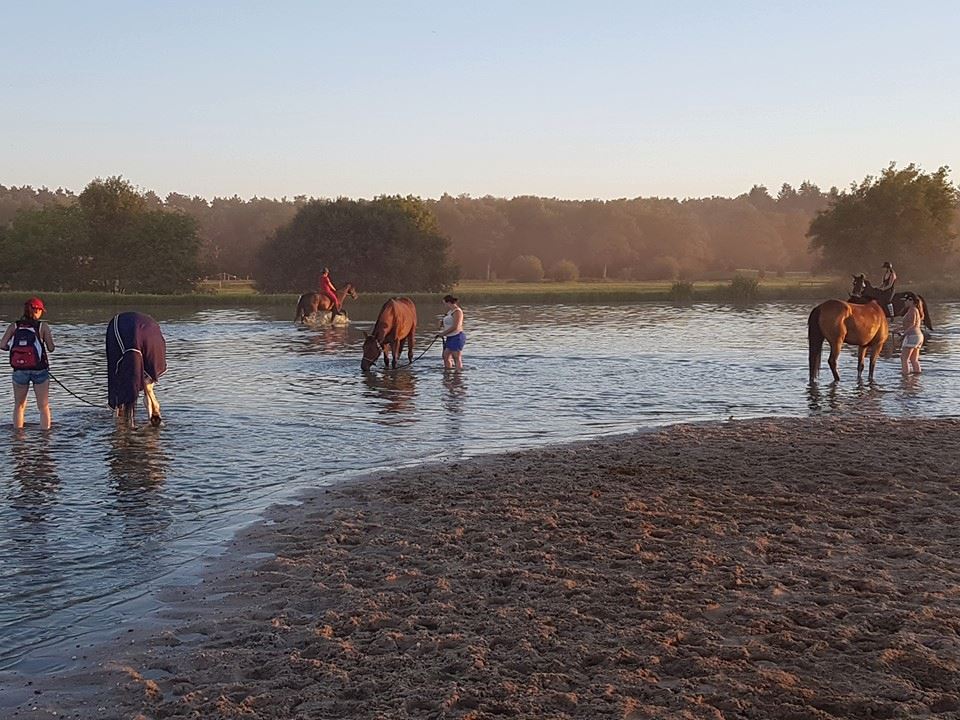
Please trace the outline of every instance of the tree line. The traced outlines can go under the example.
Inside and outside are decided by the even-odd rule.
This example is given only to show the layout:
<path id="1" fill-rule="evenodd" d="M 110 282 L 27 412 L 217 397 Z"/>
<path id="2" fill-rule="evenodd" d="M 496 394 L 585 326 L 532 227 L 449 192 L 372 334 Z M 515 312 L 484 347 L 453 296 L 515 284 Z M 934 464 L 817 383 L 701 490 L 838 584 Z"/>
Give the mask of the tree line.
<path id="1" fill-rule="evenodd" d="M 189 289 L 199 277 L 227 274 L 254 278 L 265 291 L 298 291 L 313 287 L 321 267 L 329 266 L 337 278 L 373 290 L 431 290 L 450 286 L 457 278 L 552 278 L 695 279 L 751 267 L 772 273 L 818 270 L 849 273 L 886 259 L 920 276 L 956 270 L 957 195 L 946 167 L 927 174 L 912 164 L 901 170 L 892 164 L 877 176 L 870 176 L 846 190 L 822 191 L 813 183 L 784 184 L 774 197 L 763 185 L 734 198 L 573 200 L 527 196 L 508 198 L 445 195 L 438 199 L 390 196 L 367 200 L 296 198 L 204 198 L 173 193 L 162 199 L 151 191 L 139 191 L 121 178 L 96 179 L 78 196 L 69 191 L 0 186 L 0 284 L 41 289 L 110 289 L 173 292 Z"/>

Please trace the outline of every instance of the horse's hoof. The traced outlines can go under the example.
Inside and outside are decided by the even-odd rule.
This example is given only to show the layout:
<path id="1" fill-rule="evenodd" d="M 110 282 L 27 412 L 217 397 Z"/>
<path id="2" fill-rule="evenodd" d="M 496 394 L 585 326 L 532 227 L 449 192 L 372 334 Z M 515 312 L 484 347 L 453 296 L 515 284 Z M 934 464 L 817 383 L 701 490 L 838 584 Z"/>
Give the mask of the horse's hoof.
<path id="1" fill-rule="evenodd" d="M 155 414 L 151 416 L 150 421 L 151 426 L 155 427 L 159 427 L 162 423 L 162 419 L 159 414 Z"/>

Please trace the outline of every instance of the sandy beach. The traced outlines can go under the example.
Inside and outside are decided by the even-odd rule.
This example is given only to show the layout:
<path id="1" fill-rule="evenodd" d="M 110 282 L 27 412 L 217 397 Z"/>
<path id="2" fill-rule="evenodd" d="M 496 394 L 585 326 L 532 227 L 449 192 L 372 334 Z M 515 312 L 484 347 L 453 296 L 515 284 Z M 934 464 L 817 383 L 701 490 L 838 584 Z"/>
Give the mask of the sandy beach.
<path id="1" fill-rule="evenodd" d="M 173 625 L 118 648 L 83 672 L 52 680 L 10 717 L 311 719 L 316 718 L 774 718 L 787 719 L 960 717 L 960 420 L 891 420 L 836 417 L 673 426 L 658 431 L 409 470 L 314 491 L 299 504 L 275 506 L 266 521 L 246 530 L 196 590 L 168 608 Z"/>

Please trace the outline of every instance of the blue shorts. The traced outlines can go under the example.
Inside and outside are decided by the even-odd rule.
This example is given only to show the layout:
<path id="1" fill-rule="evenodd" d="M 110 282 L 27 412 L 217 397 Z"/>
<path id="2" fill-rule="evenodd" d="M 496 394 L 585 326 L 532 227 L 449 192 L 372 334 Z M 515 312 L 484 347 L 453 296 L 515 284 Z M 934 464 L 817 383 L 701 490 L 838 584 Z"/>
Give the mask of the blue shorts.
<path id="1" fill-rule="evenodd" d="M 466 341 L 466 337 L 464 332 L 457 333 L 459 334 L 444 337 L 443 342 L 444 349 L 447 350 L 457 352 L 462 351 Z"/>
<path id="2" fill-rule="evenodd" d="M 13 383 L 19 385 L 24 385 L 28 386 L 32 382 L 35 386 L 49 381 L 50 375 L 48 368 L 39 370 L 14 370 L 12 376 Z"/>

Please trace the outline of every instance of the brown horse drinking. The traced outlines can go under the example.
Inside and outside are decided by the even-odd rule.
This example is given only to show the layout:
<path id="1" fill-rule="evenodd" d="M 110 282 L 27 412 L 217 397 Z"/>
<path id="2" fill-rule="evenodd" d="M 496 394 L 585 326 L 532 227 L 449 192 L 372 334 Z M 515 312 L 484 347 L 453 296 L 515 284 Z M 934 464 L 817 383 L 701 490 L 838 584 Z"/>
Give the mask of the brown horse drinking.
<path id="1" fill-rule="evenodd" d="M 314 292 L 302 294 L 299 298 L 296 311 L 295 322 L 305 323 L 307 318 L 312 316 L 319 312 L 329 312 L 334 309 L 332 301 L 327 295 L 321 293 Z M 338 300 L 342 308 L 345 298 L 349 296 L 353 299 L 357 299 L 357 293 L 354 287 L 351 283 L 346 283 L 338 294 Z"/>
<path id="2" fill-rule="evenodd" d="M 361 365 L 362 371 L 367 371 L 376 361 L 382 351 L 385 365 L 388 368 L 397 366 L 397 359 L 405 342 L 407 344 L 408 362 L 413 363 L 415 335 L 417 320 L 415 305 L 411 298 L 391 298 L 382 306 L 372 332 L 365 335 Z"/>
<path id="3" fill-rule="evenodd" d="M 886 313 L 874 300 L 861 305 L 837 300 L 828 300 L 813 308 L 808 319 L 809 361 L 810 382 L 815 382 L 819 375 L 822 344 L 825 339 L 830 345 L 829 364 L 836 382 L 840 380 L 836 361 L 843 344 L 858 345 L 858 379 L 862 376 L 866 351 L 870 350 L 869 380 L 873 380 L 877 357 L 889 335 Z"/>

